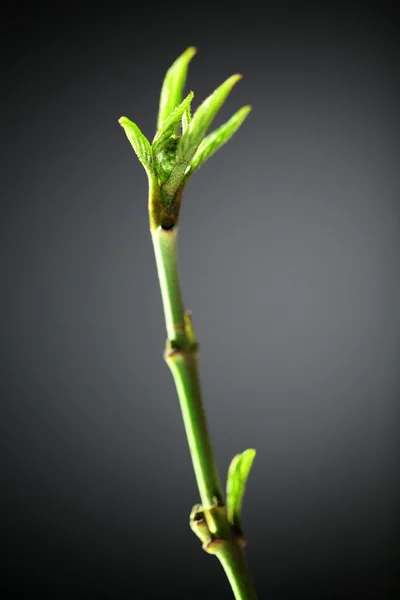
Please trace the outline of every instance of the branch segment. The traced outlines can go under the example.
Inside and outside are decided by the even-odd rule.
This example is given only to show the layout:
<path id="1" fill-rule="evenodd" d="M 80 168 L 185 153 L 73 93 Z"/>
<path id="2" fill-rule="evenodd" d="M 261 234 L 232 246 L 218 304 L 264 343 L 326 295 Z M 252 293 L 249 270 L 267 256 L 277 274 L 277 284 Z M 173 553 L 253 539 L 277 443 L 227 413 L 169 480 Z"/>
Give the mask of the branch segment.
<path id="1" fill-rule="evenodd" d="M 195 53 L 195 48 L 190 47 L 173 63 L 166 75 L 161 93 L 157 132 L 151 145 L 135 123 L 123 116 L 119 121 L 147 173 L 149 182 L 149 208 L 150 226 L 163 305 L 168 339 L 164 356 L 174 378 L 201 502 L 193 509 L 190 520 L 191 527 L 201 540 L 205 551 L 218 557 L 230 582 L 236 600 L 256 600 L 256 594 L 245 562 L 243 550 L 244 542 L 238 524 L 244 487 L 243 469 L 238 469 L 243 462 L 237 460 L 228 477 L 228 504 L 226 505 L 214 457 L 201 395 L 198 367 L 198 347 L 190 313 L 185 313 L 180 286 L 177 259 L 177 227 L 183 190 L 190 175 L 210 156 L 230 138 L 248 114 L 250 107 L 245 107 L 238 112 L 224 125 L 204 139 L 209 127 L 234 86 L 242 76 L 233 75 L 214 91 L 199 107 L 192 117 L 190 106 L 194 94 L 189 94 L 182 103 L 182 95 L 189 63 Z"/>
<path id="2" fill-rule="evenodd" d="M 220 480 L 214 457 L 202 400 L 198 369 L 198 346 L 190 313 L 184 312 L 178 274 L 176 237 L 178 228 L 166 231 L 159 227 L 152 231 L 152 236 L 164 308 L 168 337 L 164 356 L 174 379 L 178 395 L 190 453 L 201 500 L 201 505 L 196 505 L 192 511 L 190 519 L 190 526 L 202 542 L 202 547 L 207 553 L 216 555 L 223 567 L 229 580 L 236 600 L 256 600 L 256 594 L 248 571 L 243 552 L 244 540 L 238 528 L 229 521 Z"/>
<path id="3" fill-rule="evenodd" d="M 174 379 L 178 395 L 188 443 L 201 500 L 203 506 L 212 506 L 217 498 L 218 504 L 223 502 L 223 492 L 214 457 L 205 414 L 202 401 L 198 369 L 198 360 L 197 351 L 190 348 L 189 342 L 186 337 L 185 341 L 186 349 L 179 347 L 171 347 L 171 342 L 167 342 L 167 350 L 165 354 L 165 358 Z"/>

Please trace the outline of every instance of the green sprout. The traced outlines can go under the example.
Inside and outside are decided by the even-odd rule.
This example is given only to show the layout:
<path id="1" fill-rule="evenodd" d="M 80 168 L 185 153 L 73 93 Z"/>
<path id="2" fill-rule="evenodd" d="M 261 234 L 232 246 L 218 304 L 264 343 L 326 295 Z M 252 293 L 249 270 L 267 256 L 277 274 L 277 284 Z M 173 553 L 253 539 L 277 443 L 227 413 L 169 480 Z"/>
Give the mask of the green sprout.
<path id="1" fill-rule="evenodd" d="M 248 449 L 233 458 L 228 471 L 225 494 L 222 488 L 214 457 L 202 401 L 198 369 L 198 348 L 190 311 L 185 311 L 180 286 L 177 256 L 177 242 L 178 222 L 183 190 L 192 174 L 225 143 L 232 137 L 250 112 L 251 106 L 243 106 L 225 123 L 207 135 L 209 128 L 241 75 L 232 75 L 203 102 L 192 115 L 191 106 L 194 95 L 191 91 L 183 100 L 183 95 L 189 63 L 197 51 L 191 46 L 170 66 L 164 79 L 159 104 L 158 129 L 151 144 L 137 125 L 124 116 L 118 119 L 147 174 L 149 183 L 149 219 L 166 325 L 167 339 L 164 356 L 175 382 L 201 502 L 193 507 L 189 521 L 191 528 L 202 542 L 203 549 L 210 554 L 215 554 L 222 564 L 236 600 L 255 600 L 257 596 L 249 573 L 244 554 L 245 541 L 241 521 L 241 510 L 246 483 L 255 455 L 255 449 Z"/>

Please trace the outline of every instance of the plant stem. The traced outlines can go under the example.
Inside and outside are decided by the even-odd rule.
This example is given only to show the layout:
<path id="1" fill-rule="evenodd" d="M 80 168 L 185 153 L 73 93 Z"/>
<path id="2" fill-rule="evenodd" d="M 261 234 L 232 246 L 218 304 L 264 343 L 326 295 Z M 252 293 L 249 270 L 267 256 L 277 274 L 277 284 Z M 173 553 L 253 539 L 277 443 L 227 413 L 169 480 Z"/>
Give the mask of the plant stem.
<path id="1" fill-rule="evenodd" d="M 249 600 L 257 600 L 256 592 L 248 572 L 248 568 L 246 563 L 243 548 L 237 543 L 232 543 L 225 546 L 217 555 L 231 586 L 235 599 L 238 600 L 244 599 Z"/>
<path id="2" fill-rule="evenodd" d="M 224 569 L 236 600 L 256 600 L 257 596 L 246 565 L 243 549 L 227 517 L 224 496 L 214 458 L 202 401 L 198 370 L 198 356 L 197 347 L 191 322 L 185 313 L 180 286 L 177 259 L 177 229 L 176 221 L 170 229 L 163 229 L 161 225 L 154 227 L 154 220 L 150 217 L 152 239 L 162 298 L 168 338 L 165 359 L 172 373 L 176 386 L 195 475 L 210 537 L 207 543 L 202 544 L 205 550 L 217 556 Z"/>
<path id="3" fill-rule="evenodd" d="M 160 227 L 152 231 L 152 237 L 163 303 L 169 346 L 169 351 L 165 355 L 166 361 L 171 370 L 176 385 L 195 475 L 199 490 L 201 501 L 204 507 L 210 507 L 215 503 L 215 499 L 222 502 L 223 496 L 219 477 L 215 464 L 202 401 L 198 372 L 198 356 L 196 350 L 191 346 L 185 321 L 185 315 L 179 281 L 177 261 L 177 226 L 169 230 L 164 230 Z"/>

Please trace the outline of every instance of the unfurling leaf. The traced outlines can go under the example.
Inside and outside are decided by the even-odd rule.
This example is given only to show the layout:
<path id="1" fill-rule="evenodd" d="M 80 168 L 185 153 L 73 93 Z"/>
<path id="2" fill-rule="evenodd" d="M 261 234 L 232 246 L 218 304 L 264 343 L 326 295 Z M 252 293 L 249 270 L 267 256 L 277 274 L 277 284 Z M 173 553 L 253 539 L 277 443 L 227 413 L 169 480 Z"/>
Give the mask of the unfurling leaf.
<path id="1" fill-rule="evenodd" d="M 227 122 L 211 133 L 201 142 L 195 154 L 190 163 L 188 175 L 192 173 L 197 169 L 223 145 L 228 141 L 241 125 L 251 110 L 251 106 L 245 106 L 235 113 Z"/>
<path id="2" fill-rule="evenodd" d="M 152 165 L 152 155 L 150 143 L 146 136 L 142 133 L 137 125 L 126 117 L 121 117 L 118 122 L 124 130 L 128 139 L 130 142 L 138 158 L 143 165 L 146 171 L 151 171 Z"/>
<path id="3" fill-rule="evenodd" d="M 121 117 L 119 120 L 120 125 L 123 127 L 128 139 L 139 159 L 147 170 L 151 170 L 152 160 L 152 150 L 149 142 L 137 125 L 126 117 Z"/>
<path id="4" fill-rule="evenodd" d="M 175 134 L 176 130 L 179 126 L 182 117 L 189 108 L 190 111 L 190 104 L 194 95 L 191 91 L 186 98 L 177 106 L 173 110 L 164 121 L 155 136 L 152 144 L 155 155 L 169 139 L 173 135 Z"/>
<path id="5" fill-rule="evenodd" d="M 161 93 L 157 126 L 159 129 L 170 114 L 181 102 L 189 64 L 191 60 L 196 53 L 196 48 L 190 47 L 176 59 L 167 72 L 163 84 Z M 174 133 L 178 131 L 178 125 L 176 125 Z"/>
<path id="6" fill-rule="evenodd" d="M 228 471 L 226 488 L 227 504 L 228 520 L 241 531 L 241 511 L 244 494 L 248 477 L 256 452 L 254 449 L 248 449 L 243 452 L 235 456 L 232 460 Z"/>
<path id="7" fill-rule="evenodd" d="M 163 123 L 161 127 L 154 137 L 152 147 L 156 170 L 160 183 L 163 184 L 168 178 L 175 165 L 176 150 L 178 142 L 178 136 L 174 134 L 176 127 L 180 124 L 182 117 L 190 107 L 193 96 L 192 91 L 180 105 L 176 107 Z"/>
<path id="8" fill-rule="evenodd" d="M 205 135 L 209 127 L 225 101 L 235 84 L 241 79 L 242 75 L 233 75 L 222 84 L 200 105 L 194 114 L 190 123 L 186 131 L 182 136 L 177 147 L 177 163 L 187 165 L 192 158 Z"/>
<path id="9" fill-rule="evenodd" d="M 242 75 L 233 75 L 222 84 L 199 106 L 178 142 L 176 147 L 175 164 L 168 178 L 163 184 L 163 202 L 171 205 L 178 190 L 186 180 L 189 164 L 213 120 L 219 111 L 233 87 L 241 79 Z"/>
<path id="10" fill-rule="evenodd" d="M 190 105 L 182 116 L 181 126 L 182 128 L 182 133 L 184 134 L 187 130 L 191 121 L 191 112 Z"/>

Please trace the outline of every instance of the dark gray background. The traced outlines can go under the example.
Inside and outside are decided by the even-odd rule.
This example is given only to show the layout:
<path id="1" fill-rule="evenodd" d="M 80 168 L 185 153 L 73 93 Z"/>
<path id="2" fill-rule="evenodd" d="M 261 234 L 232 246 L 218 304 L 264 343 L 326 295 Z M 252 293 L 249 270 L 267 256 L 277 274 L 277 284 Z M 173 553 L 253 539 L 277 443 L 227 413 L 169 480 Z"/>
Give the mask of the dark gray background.
<path id="1" fill-rule="evenodd" d="M 217 4 L 172 5 L 160 10 L 151 4 L 57 2 L 13 3 L 2 9 L 1 210 L 2 289 L 1 302 L 1 480 L 2 585 L 8 598 L 69 598 L 128 600 L 135 598 L 232 598 L 218 561 L 204 553 L 188 526 L 188 515 L 198 496 L 173 383 L 162 357 L 165 330 L 147 219 L 147 179 L 116 120 L 123 114 L 136 121 L 150 139 L 154 134 L 160 85 L 167 67 L 190 44 L 200 50 L 191 65 L 187 89 L 195 90 L 195 107 L 232 72 L 245 74 L 215 121 L 219 124 L 247 102 L 255 108 L 241 130 L 189 183 L 184 199 L 179 241 L 181 273 L 186 304 L 192 310 L 201 348 L 202 385 L 217 461 L 224 478 L 231 456 L 249 446 L 258 449 L 243 508 L 248 560 L 261 600 L 397 598 L 399 549 L 397 404 L 400 390 L 398 104 L 395 52 L 394 14 L 389 3 L 351 9 L 325 3 L 318 9 L 301 3 L 220 8 Z"/>

